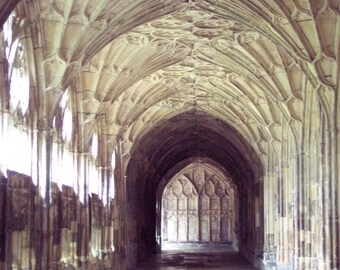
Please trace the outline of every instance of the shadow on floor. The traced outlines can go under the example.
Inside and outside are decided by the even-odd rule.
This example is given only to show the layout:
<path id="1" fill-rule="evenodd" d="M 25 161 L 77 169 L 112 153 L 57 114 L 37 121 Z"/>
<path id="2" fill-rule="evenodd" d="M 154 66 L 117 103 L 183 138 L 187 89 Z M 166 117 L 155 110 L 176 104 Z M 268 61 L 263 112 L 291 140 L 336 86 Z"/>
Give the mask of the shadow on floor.
<path id="1" fill-rule="evenodd" d="M 228 270 L 232 270 L 241 269 L 246 270 L 255 269 L 247 260 L 238 253 L 233 251 L 209 250 L 200 251 L 200 250 L 178 250 L 174 251 L 164 251 L 160 254 L 155 255 L 149 258 L 144 262 L 138 265 L 138 267 L 133 269 L 143 270 L 144 269 L 165 270 L 202 269 L 220 270 L 221 269 Z"/>

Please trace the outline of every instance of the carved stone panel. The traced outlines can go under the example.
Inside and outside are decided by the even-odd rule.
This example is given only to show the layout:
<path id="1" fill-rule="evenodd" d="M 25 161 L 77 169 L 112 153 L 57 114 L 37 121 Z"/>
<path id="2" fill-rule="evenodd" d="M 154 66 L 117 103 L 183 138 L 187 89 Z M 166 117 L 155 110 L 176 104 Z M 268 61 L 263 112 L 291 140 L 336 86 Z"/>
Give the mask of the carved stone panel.
<path id="1" fill-rule="evenodd" d="M 236 216 L 235 191 L 229 179 L 216 168 L 205 164 L 199 163 L 190 165 L 177 174 L 173 178 L 165 187 L 162 199 L 162 236 L 163 246 L 178 243 L 193 243 L 197 244 L 212 243 L 230 243 L 237 242 L 235 234 L 233 233 L 236 222 Z"/>

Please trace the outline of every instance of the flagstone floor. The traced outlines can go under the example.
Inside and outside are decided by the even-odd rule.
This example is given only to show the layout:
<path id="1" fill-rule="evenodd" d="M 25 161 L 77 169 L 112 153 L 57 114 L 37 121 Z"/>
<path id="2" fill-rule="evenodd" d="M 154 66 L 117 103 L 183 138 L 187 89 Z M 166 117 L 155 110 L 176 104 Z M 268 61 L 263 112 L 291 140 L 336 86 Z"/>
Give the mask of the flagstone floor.
<path id="1" fill-rule="evenodd" d="M 183 270 L 188 269 L 193 270 L 197 269 L 226 270 L 234 270 L 239 269 L 246 270 L 255 269 L 251 264 L 238 253 L 233 251 L 209 250 L 202 251 L 196 250 L 177 250 L 175 251 L 162 251 L 162 253 L 149 258 L 144 262 L 139 265 L 135 270 L 144 270 L 148 269 L 157 270 Z"/>

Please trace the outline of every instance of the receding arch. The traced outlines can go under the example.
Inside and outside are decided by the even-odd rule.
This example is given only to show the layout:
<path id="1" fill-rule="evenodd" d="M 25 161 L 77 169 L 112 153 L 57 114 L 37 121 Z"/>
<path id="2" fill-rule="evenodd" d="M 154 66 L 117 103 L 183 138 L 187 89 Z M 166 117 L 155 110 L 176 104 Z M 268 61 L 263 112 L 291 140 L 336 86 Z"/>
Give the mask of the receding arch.
<path id="1" fill-rule="evenodd" d="M 232 127 L 218 119 L 206 114 L 189 112 L 177 116 L 161 123 L 139 138 L 133 146 L 129 160 L 126 166 L 127 204 L 126 223 L 130 224 L 126 230 L 128 238 L 126 245 L 128 261 L 133 264 L 138 259 L 142 259 L 149 253 L 156 252 L 158 247 L 157 230 L 157 217 L 160 212 L 157 195 L 157 188 L 163 185 L 162 178 L 168 178 L 178 170 L 172 169 L 184 167 L 190 163 L 195 158 L 209 159 L 211 164 L 215 164 L 224 171 L 236 186 L 240 195 L 238 199 L 240 221 L 243 225 L 239 230 L 239 249 L 241 253 L 246 254 L 249 260 L 255 260 L 255 256 L 262 253 L 263 238 L 262 183 L 262 164 L 249 143 Z M 255 223 L 255 214 L 258 218 Z"/>

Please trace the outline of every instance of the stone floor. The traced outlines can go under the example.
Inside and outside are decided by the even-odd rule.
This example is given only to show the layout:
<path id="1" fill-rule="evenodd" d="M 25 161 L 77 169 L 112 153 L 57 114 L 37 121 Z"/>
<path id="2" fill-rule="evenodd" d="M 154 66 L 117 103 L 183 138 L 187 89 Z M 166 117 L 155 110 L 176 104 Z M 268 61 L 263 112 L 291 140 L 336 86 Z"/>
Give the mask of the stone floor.
<path id="1" fill-rule="evenodd" d="M 192 270 L 196 269 L 227 270 L 233 270 L 240 269 L 245 270 L 256 269 L 238 253 L 233 251 L 210 250 L 208 251 L 189 250 L 181 251 L 177 250 L 175 251 L 162 251 L 162 253 L 151 257 L 146 261 L 142 263 L 135 269 L 144 270 L 148 269 L 159 270 L 181 270 L 188 269 Z"/>

